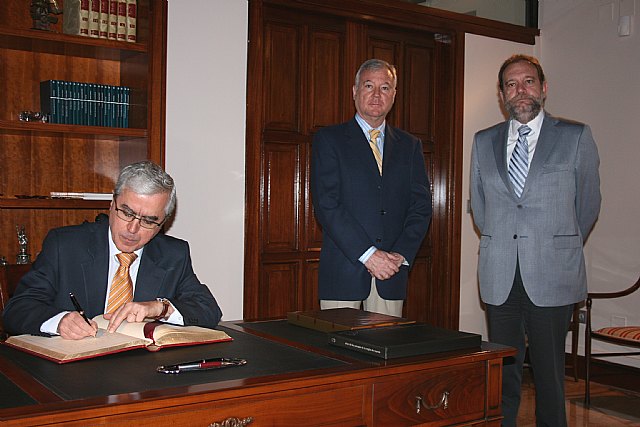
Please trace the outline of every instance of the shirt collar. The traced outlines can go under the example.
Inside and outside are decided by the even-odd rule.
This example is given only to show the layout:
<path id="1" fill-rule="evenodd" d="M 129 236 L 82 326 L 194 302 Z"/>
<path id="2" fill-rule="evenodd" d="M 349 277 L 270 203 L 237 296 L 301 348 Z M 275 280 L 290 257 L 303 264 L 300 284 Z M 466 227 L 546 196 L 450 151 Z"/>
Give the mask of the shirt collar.
<path id="1" fill-rule="evenodd" d="M 109 251 L 109 255 L 110 259 L 114 257 L 118 254 L 122 252 L 117 247 L 113 241 L 112 233 L 110 227 L 108 227 L 108 235 Z M 133 252 L 137 255 L 137 257 L 135 261 L 134 259 L 134 263 L 140 259 L 144 249 L 144 247 Z"/>
<path id="2" fill-rule="evenodd" d="M 534 135 L 539 135 L 543 120 L 545 115 L 544 110 L 541 110 L 535 118 L 526 124 L 526 125 L 530 127 L 531 129 L 530 137 Z M 511 137 L 517 138 L 518 132 L 518 128 L 524 124 L 514 119 L 511 119 L 510 124 L 509 132 Z"/>
<path id="3" fill-rule="evenodd" d="M 375 128 L 371 127 L 358 113 L 356 113 L 355 118 L 360 127 L 364 133 L 367 139 L 369 138 L 369 131 L 373 129 L 376 129 L 380 130 L 381 134 L 381 138 L 384 138 L 384 132 L 385 128 L 386 120 L 383 121 L 381 125 Z"/>

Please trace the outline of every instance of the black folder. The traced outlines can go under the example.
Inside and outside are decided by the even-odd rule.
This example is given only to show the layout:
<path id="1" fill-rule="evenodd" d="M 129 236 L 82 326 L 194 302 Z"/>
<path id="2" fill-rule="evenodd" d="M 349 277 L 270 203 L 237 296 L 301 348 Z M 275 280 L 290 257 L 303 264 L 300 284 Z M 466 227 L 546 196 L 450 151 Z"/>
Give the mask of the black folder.
<path id="1" fill-rule="evenodd" d="M 437 327 L 427 324 L 412 324 L 414 325 L 392 326 L 368 329 L 341 331 L 329 333 L 329 343 L 341 347 L 385 359 L 451 351 L 470 348 L 478 348 L 481 344 L 481 336 L 477 334 L 446 329 Z"/>

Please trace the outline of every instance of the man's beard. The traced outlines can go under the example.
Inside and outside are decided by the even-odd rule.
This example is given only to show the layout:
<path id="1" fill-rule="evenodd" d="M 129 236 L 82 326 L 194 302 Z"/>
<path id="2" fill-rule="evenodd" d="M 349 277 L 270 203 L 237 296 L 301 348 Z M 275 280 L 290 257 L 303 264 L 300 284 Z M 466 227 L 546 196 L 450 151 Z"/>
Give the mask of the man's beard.
<path id="1" fill-rule="evenodd" d="M 518 96 L 506 101 L 504 105 L 511 118 L 515 119 L 519 122 L 524 124 L 529 122 L 536 117 L 543 107 L 544 103 L 544 98 L 537 98 L 527 95 L 521 95 L 523 96 Z M 522 99 L 526 99 L 530 100 L 530 103 L 518 104 Z"/>

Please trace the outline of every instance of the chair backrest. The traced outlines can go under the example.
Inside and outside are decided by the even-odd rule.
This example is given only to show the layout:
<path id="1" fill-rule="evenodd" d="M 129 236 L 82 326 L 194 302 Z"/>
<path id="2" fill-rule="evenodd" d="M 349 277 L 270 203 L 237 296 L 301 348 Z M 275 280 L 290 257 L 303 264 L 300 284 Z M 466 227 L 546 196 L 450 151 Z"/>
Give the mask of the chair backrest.
<path id="1" fill-rule="evenodd" d="M 0 265 L 0 312 L 3 311 L 5 306 L 9 299 L 13 294 L 22 276 L 30 270 L 32 264 L 12 264 L 8 265 Z"/>

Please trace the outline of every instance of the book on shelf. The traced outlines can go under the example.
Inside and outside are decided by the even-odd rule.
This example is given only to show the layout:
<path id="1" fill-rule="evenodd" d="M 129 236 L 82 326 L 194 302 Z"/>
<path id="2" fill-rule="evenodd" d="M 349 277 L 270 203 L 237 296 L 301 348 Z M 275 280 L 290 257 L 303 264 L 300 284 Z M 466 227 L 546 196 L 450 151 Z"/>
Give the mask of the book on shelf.
<path id="1" fill-rule="evenodd" d="M 89 37 L 95 38 L 99 38 L 100 22 L 100 0 L 89 0 L 90 5 L 89 14 Z"/>
<path id="2" fill-rule="evenodd" d="M 127 17 L 126 21 L 127 25 L 127 33 L 126 42 L 137 42 L 137 0 L 127 0 Z"/>
<path id="3" fill-rule="evenodd" d="M 118 0 L 109 0 L 109 12 L 108 35 L 108 40 L 117 40 L 118 16 Z"/>
<path id="4" fill-rule="evenodd" d="M 127 0 L 118 0 L 118 9 L 117 32 L 117 41 L 126 41 L 127 35 Z"/>
<path id="5" fill-rule="evenodd" d="M 99 38 L 104 39 L 108 39 L 109 15 L 109 0 L 100 0 L 100 13 Z"/>
<path id="6" fill-rule="evenodd" d="M 477 334 L 446 329 L 420 323 L 416 324 L 333 332 L 329 333 L 329 344 L 341 347 L 380 358 L 386 359 L 444 352 L 479 347 L 481 343 L 481 336 Z"/>
<path id="7" fill-rule="evenodd" d="M 130 88 L 122 86 L 118 86 L 58 80 L 49 80 L 40 82 L 40 103 L 42 112 L 48 114 L 50 123 L 82 125 L 126 128 L 129 126 Z"/>
<path id="8" fill-rule="evenodd" d="M 112 200 L 114 194 L 110 193 L 101 193 L 79 192 L 50 192 L 50 198 L 69 198 L 73 199 L 94 200 Z"/>
<path id="9" fill-rule="evenodd" d="M 336 309 L 301 311 L 291 312 L 287 313 L 287 319 L 289 323 L 300 326 L 324 332 L 351 330 L 415 323 L 415 321 L 403 318 L 351 308 L 334 308 Z"/>
<path id="10" fill-rule="evenodd" d="M 231 341 L 231 337 L 223 331 L 195 326 L 180 326 L 155 321 L 147 322 L 128 323 L 124 321 L 114 334 L 107 332 L 108 321 L 100 314 L 92 319 L 98 323 L 99 328 L 96 337 L 86 337 L 80 340 L 70 340 L 57 336 L 50 337 L 29 335 L 19 335 L 8 337 L 4 344 L 17 349 L 60 364 L 97 357 L 144 347 L 152 352 L 167 347 L 186 346 Z"/>

